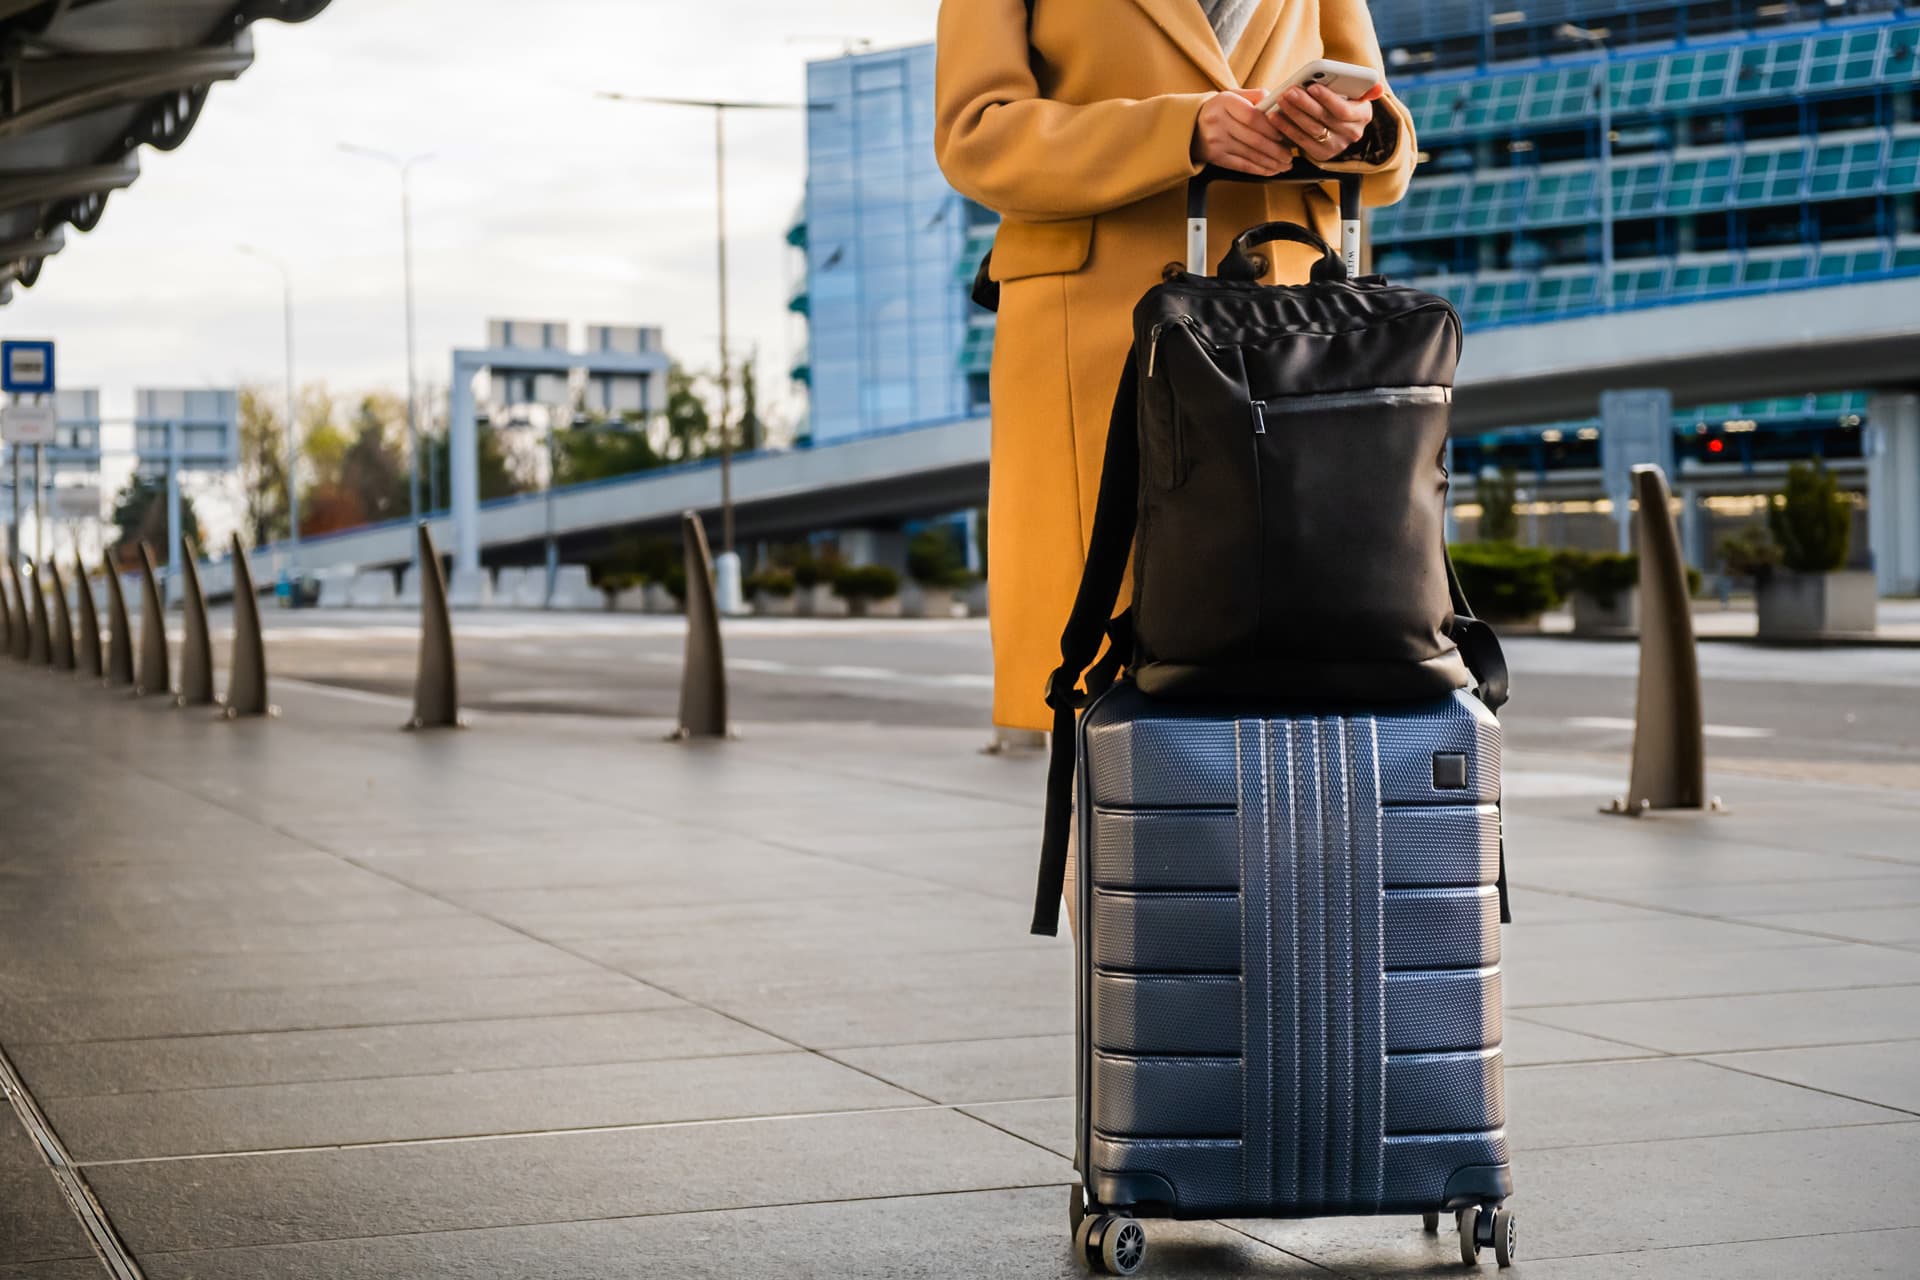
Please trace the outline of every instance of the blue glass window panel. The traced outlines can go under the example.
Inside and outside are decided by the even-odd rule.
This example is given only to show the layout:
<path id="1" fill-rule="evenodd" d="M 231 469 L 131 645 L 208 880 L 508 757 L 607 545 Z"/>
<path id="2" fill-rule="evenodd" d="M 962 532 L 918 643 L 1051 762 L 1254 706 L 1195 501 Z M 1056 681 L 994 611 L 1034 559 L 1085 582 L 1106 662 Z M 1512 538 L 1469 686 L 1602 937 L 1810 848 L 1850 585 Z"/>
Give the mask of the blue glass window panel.
<path id="1" fill-rule="evenodd" d="M 1649 215 L 1659 208 L 1661 193 L 1669 162 L 1666 156 L 1651 160 L 1617 165 L 1610 176 L 1615 216 L 1630 217 Z"/>
<path id="2" fill-rule="evenodd" d="M 1808 184 L 1809 199 L 1819 200 L 1872 194 L 1879 185 L 1886 156 L 1887 140 L 1877 136 L 1863 139 L 1825 141 L 1817 146 Z"/>
<path id="3" fill-rule="evenodd" d="M 1885 183 L 1885 190 L 1895 193 L 1905 193 L 1920 189 L 1920 134 L 1895 137 L 1892 141 Z"/>
<path id="4" fill-rule="evenodd" d="M 1473 186 L 1461 220 L 1461 228 L 1471 234 L 1507 230 L 1517 224 L 1531 183 L 1531 174 L 1519 173 L 1478 181 Z"/>
<path id="5" fill-rule="evenodd" d="M 1790 97 L 1798 91 L 1807 52 L 1808 41 L 1804 38 L 1791 38 L 1751 47 L 1741 52 L 1735 95 L 1743 97 Z"/>
<path id="6" fill-rule="evenodd" d="M 1673 160 L 1662 205 L 1667 212 L 1678 213 L 1707 211 L 1724 208 L 1730 197 L 1735 158 L 1729 151 L 1716 154 L 1677 157 Z"/>

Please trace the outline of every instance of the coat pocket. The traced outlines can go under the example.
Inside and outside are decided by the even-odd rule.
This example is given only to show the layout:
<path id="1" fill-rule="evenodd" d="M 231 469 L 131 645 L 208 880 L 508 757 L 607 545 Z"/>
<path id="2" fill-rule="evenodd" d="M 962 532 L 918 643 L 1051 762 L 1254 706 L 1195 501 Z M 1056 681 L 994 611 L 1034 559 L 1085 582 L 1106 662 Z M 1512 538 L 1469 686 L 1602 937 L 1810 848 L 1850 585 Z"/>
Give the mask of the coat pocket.
<path id="1" fill-rule="evenodd" d="M 990 278 L 998 283 L 1035 276 L 1072 273 L 1083 267 L 1090 255 L 1094 219 L 1086 218 L 1057 222 L 1038 223 L 1003 221 L 996 235 L 991 256 Z"/>

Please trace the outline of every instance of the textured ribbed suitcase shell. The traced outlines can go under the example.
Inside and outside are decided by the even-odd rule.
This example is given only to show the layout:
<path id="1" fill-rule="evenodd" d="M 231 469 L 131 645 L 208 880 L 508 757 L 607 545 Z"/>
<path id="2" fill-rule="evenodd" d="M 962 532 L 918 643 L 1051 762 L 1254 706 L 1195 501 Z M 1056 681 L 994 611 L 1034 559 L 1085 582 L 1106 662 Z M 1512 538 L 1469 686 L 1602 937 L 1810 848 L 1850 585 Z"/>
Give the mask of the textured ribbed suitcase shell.
<path id="1" fill-rule="evenodd" d="M 1291 1217 L 1448 1209 L 1504 1199 L 1511 1189 L 1504 1132 L 1499 933 L 1499 723 L 1471 695 L 1371 712 L 1249 717 L 1149 699 L 1123 681 L 1084 714 L 1079 731 L 1080 1000 L 1079 1169 L 1098 1204 L 1170 1217 Z"/>

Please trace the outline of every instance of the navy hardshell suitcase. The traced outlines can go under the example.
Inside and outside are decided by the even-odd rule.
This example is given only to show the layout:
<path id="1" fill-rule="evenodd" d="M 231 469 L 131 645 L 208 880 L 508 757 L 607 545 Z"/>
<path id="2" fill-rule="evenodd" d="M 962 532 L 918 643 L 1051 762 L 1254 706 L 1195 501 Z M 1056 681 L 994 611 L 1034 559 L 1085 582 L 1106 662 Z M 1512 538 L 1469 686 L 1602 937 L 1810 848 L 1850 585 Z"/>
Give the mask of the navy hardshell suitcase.
<path id="1" fill-rule="evenodd" d="M 1330 714 L 1258 714 L 1148 698 L 1123 679 L 1090 705 L 1077 727 L 1078 1118 L 1073 1212 L 1077 1246 L 1093 1268 L 1127 1274 L 1139 1268 L 1146 1238 L 1136 1219 L 1419 1214 L 1436 1231 L 1440 1212 L 1455 1211 L 1465 1261 L 1491 1246 L 1505 1266 L 1514 1248 L 1501 1058 L 1499 721 L 1474 695 Z"/>

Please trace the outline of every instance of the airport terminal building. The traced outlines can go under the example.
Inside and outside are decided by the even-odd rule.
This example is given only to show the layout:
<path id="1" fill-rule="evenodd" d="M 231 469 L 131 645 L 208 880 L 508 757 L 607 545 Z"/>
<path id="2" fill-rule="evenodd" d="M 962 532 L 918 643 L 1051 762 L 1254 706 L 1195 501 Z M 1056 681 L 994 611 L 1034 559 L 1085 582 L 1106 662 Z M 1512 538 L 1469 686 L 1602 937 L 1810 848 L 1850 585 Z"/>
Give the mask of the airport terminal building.
<path id="1" fill-rule="evenodd" d="M 1663 2 L 1377 0 L 1372 7 L 1392 83 L 1417 120 L 1423 161 L 1407 200 L 1375 213 L 1370 234 L 1376 269 L 1450 298 L 1480 343 L 1505 329 L 1605 313 L 1608 324 L 1639 325 L 1652 309 L 1920 276 L 1920 8 L 1877 0 Z M 809 385 L 811 437 L 817 443 L 985 412 L 994 319 L 965 300 L 975 263 L 991 244 L 995 216 L 947 188 L 932 157 L 933 49 L 928 45 L 825 60 L 809 68 L 809 100 L 837 108 L 810 114 L 808 190 L 791 238 L 805 256 L 793 302 L 810 337 L 794 374 Z M 1867 386 L 1678 406 L 1674 423 L 1683 479 L 1698 478 L 1696 558 L 1709 546 L 1715 522 L 1747 519 L 1790 459 L 1827 458 L 1849 488 L 1864 491 L 1873 454 L 1916 450 L 1920 423 L 1875 423 Z M 1533 489 L 1531 537 L 1557 542 L 1592 540 L 1600 464 L 1597 416 L 1502 428 L 1455 441 L 1455 476 L 1508 467 Z"/>

